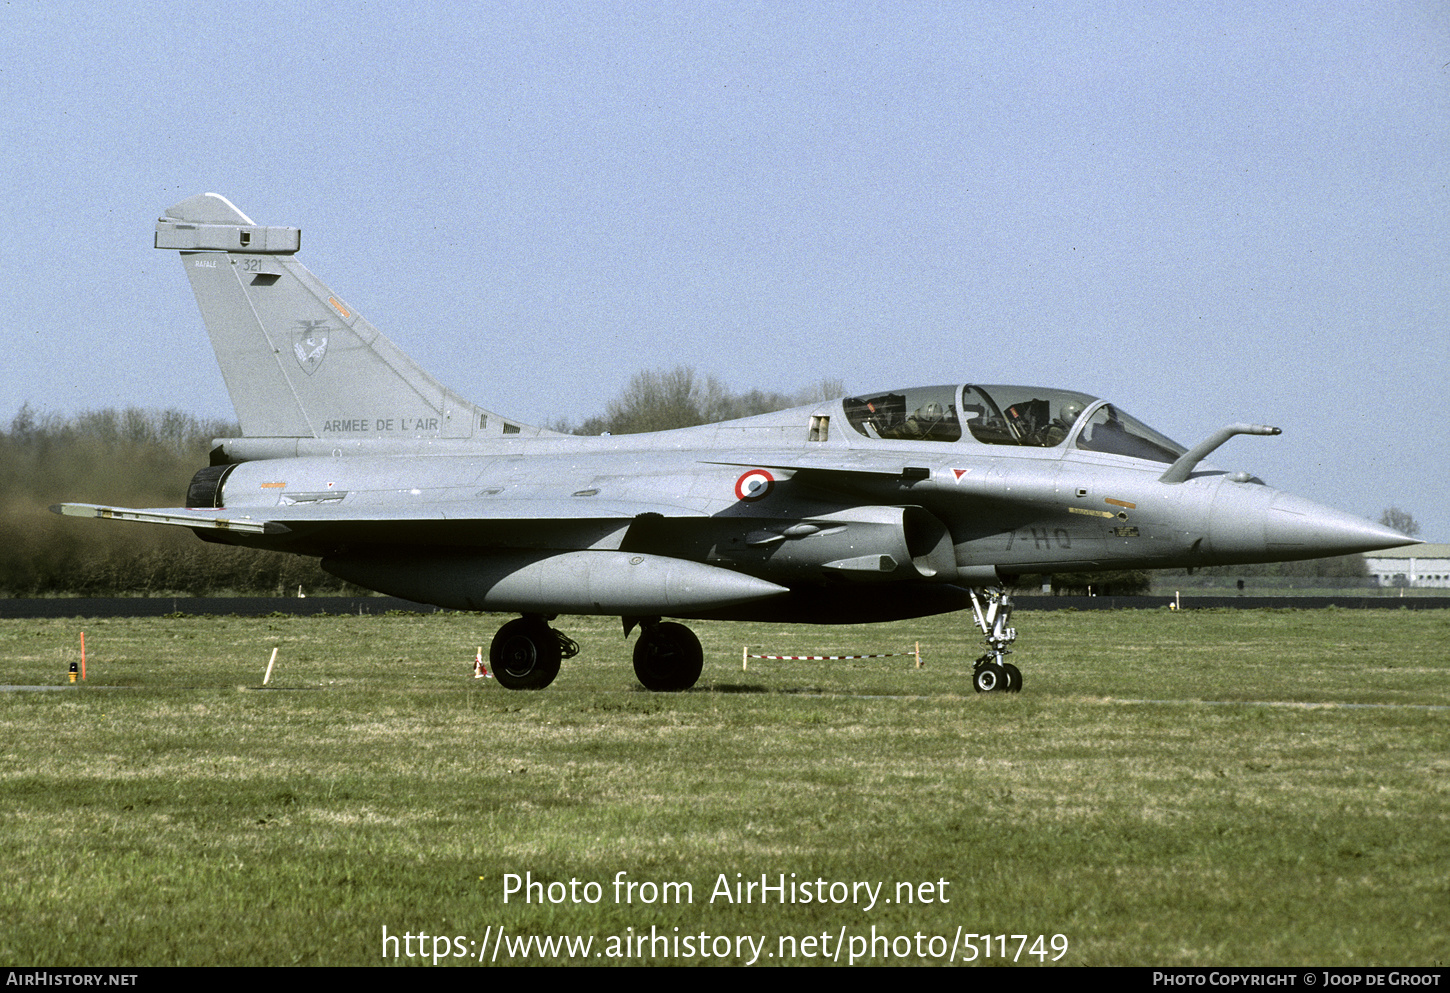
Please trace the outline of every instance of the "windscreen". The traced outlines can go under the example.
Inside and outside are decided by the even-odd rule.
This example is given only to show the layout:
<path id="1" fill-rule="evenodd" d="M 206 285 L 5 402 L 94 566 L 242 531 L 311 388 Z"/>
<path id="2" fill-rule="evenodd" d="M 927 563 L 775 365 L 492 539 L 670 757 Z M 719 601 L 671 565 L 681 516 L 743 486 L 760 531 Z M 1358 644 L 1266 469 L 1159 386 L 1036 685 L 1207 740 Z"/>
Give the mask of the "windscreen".
<path id="1" fill-rule="evenodd" d="M 1111 405 L 1105 405 L 1091 416 L 1077 439 L 1076 447 L 1083 450 L 1108 453 L 1170 464 L 1176 461 L 1187 449 Z"/>

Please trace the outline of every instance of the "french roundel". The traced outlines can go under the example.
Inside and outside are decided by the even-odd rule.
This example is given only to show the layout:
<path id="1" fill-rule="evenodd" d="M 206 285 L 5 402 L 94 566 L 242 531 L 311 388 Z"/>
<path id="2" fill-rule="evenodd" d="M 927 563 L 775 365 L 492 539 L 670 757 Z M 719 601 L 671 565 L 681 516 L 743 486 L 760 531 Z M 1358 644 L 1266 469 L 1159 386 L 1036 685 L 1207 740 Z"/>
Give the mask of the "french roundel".
<path id="1" fill-rule="evenodd" d="M 774 478 L 769 472 L 763 469 L 753 469 L 740 476 L 735 485 L 735 494 L 738 499 L 744 501 L 755 501 L 761 499 L 770 493 L 774 483 Z"/>

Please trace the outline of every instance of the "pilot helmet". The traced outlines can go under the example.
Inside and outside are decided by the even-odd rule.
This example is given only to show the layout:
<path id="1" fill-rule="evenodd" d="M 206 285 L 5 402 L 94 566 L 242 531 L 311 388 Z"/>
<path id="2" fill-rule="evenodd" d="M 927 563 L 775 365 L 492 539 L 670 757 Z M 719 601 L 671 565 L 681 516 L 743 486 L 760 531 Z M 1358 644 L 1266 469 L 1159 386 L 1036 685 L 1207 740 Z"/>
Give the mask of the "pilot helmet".
<path id="1" fill-rule="evenodd" d="M 1083 403 L 1073 400 L 1063 404 L 1060 411 L 1060 419 L 1064 427 L 1071 428 L 1082 413 L 1084 409 Z"/>

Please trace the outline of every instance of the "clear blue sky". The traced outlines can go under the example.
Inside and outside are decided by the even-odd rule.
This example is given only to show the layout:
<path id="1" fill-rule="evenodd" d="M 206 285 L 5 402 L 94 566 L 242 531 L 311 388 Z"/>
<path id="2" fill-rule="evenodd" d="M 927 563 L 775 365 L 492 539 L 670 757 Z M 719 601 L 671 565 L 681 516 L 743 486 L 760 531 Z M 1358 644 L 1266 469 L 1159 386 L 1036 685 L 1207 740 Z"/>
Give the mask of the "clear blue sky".
<path id="1" fill-rule="evenodd" d="M 258 222 L 302 227 L 304 263 L 452 388 L 500 412 L 538 423 L 598 414 L 636 370 L 687 363 L 737 388 L 793 389 L 835 376 L 851 391 L 939 382 L 1026 382 L 1102 394 L 1187 445 L 1232 420 L 1280 424 L 1282 438 L 1235 438 L 1213 461 L 1369 518 L 1394 503 L 1416 515 L 1431 540 L 1450 541 L 1450 9 L 1443 2 L 1352 4 L 547 3 L 390 4 L 10 4 L 0 9 L 0 114 L 5 140 L 0 300 L 8 356 L 0 373 L 0 420 L 26 402 L 56 413 L 130 404 L 230 417 L 230 404 L 179 262 L 150 247 L 155 217 L 194 192 L 222 192 Z"/>

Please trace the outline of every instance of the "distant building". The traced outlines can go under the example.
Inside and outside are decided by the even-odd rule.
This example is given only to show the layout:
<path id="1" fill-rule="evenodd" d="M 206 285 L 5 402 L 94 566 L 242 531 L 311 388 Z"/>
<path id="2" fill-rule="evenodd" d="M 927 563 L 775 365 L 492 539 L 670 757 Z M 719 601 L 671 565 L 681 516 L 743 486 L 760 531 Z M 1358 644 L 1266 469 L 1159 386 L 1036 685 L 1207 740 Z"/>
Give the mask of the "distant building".
<path id="1" fill-rule="evenodd" d="M 1369 575 L 1383 587 L 1405 586 L 1422 588 L 1431 587 L 1450 587 L 1450 544 L 1426 544 L 1367 553 L 1364 557 Z"/>

